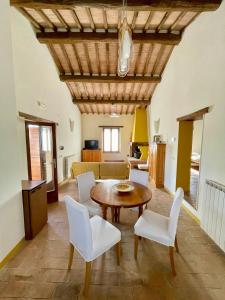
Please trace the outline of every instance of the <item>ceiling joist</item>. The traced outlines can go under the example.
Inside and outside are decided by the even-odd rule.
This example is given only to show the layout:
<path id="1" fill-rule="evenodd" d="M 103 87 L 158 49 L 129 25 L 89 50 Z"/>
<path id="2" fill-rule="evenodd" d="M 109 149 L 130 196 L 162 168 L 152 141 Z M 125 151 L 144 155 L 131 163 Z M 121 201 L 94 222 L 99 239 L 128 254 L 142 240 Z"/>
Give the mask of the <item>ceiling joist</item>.
<path id="1" fill-rule="evenodd" d="M 113 105 L 120 104 L 138 105 L 142 105 L 145 106 L 150 105 L 151 100 L 115 100 L 107 99 L 109 100 L 101 99 L 80 99 L 74 98 L 73 101 L 74 104 L 109 104 Z"/>
<path id="2" fill-rule="evenodd" d="M 127 10 L 133 10 L 138 11 L 142 10 L 155 11 L 196 11 L 194 12 L 203 11 L 209 11 L 216 10 L 219 6 L 221 4 L 221 0 L 175 0 L 171 1 L 165 0 L 129 0 L 128 3 Z M 12 6 L 32 8 L 38 9 L 45 8 L 65 9 L 78 6 L 85 7 L 89 7 L 115 9 L 121 9 L 121 0 L 110 0 L 106 1 L 100 0 L 11 0 L 10 2 Z"/>
<path id="3" fill-rule="evenodd" d="M 83 42 L 88 42 L 109 43 L 118 43 L 118 33 L 90 32 L 38 32 L 36 35 L 40 43 L 47 44 L 71 44 Z M 134 43 L 151 44 L 155 43 L 169 45 L 177 45 L 181 40 L 181 34 L 165 33 L 132 33 L 132 39 Z"/>
<path id="4" fill-rule="evenodd" d="M 90 76 L 82 75 L 60 75 L 60 80 L 64 82 L 73 82 L 92 83 L 158 83 L 162 80 L 160 76 L 153 76 L 155 77 L 149 76 L 130 76 L 122 77 L 122 78 L 118 76 L 100 76 L 94 75 Z"/>

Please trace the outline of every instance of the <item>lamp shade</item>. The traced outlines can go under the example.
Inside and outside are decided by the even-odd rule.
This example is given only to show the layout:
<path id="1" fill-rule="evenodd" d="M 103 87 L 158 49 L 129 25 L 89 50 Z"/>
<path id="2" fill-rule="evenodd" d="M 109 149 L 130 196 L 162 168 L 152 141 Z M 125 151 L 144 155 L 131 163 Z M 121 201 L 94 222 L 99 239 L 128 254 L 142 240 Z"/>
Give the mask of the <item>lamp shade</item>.
<path id="1" fill-rule="evenodd" d="M 132 40 L 132 33 L 130 28 L 127 22 L 127 18 L 124 18 L 122 25 L 120 28 L 119 33 L 119 50 L 118 69 L 118 74 L 121 78 L 122 77 L 126 76 L 129 71 L 130 64 L 132 55 L 132 49 L 133 45 Z"/>

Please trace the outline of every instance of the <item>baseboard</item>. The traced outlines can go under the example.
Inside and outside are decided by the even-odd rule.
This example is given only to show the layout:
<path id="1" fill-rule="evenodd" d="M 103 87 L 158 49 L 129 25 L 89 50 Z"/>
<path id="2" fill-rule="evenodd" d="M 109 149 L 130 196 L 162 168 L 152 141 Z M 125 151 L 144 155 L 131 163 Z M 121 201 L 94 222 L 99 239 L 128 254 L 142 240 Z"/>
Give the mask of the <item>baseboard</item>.
<path id="1" fill-rule="evenodd" d="M 174 192 L 173 194 L 165 185 L 163 189 L 166 191 L 166 192 L 172 196 L 174 196 Z"/>
<path id="2" fill-rule="evenodd" d="M 199 215 L 197 211 L 185 200 L 184 199 L 182 206 L 189 216 L 191 216 L 194 221 L 200 225 L 201 225 L 201 223 Z"/>
<path id="3" fill-rule="evenodd" d="M 0 269 L 6 264 L 18 253 L 25 247 L 26 243 L 25 238 L 23 238 L 8 254 L 0 263 Z"/>
<path id="4" fill-rule="evenodd" d="M 65 184 L 68 183 L 71 178 L 72 177 L 68 178 L 67 178 L 62 181 L 58 183 L 59 188 L 60 187 Z"/>
<path id="5" fill-rule="evenodd" d="M 200 218 L 196 210 L 184 199 L 182 206 L 186 212 L 196 223 L 200 225 L 201 223 Z M 164 186 L 164 190 L 172 196 L 174 196 L 174 192 L 173 194 L 168 188 Z"/>

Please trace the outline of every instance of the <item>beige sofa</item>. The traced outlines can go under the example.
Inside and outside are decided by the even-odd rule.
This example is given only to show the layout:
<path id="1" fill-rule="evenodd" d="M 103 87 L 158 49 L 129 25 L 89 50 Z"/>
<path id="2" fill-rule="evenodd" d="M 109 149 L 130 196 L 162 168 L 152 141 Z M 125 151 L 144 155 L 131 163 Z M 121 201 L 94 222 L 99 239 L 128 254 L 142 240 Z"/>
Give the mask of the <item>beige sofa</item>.
<path id="1" fill-rule="evenodd" d="M 74 178 L 79 175 L 86 172 L 90 171 L 94 171 L 93 172 L 95 176 L 95 179 L 127 179 L 129 176 L 129 167 L 127 163 L 123 162 L 74 162 L 72 163 L 71 172 L 71 177 Z"/>

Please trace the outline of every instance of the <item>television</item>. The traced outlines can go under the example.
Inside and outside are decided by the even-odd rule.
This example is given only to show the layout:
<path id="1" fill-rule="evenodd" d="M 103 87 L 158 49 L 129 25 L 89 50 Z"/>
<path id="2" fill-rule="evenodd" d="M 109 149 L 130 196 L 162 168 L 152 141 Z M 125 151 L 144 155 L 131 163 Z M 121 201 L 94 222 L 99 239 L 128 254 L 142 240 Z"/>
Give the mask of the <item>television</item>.
<path id="1" fill-rule="evenodd" d="M 85 140 L 85 149 L 98 149 L 98 140 Z"/>

